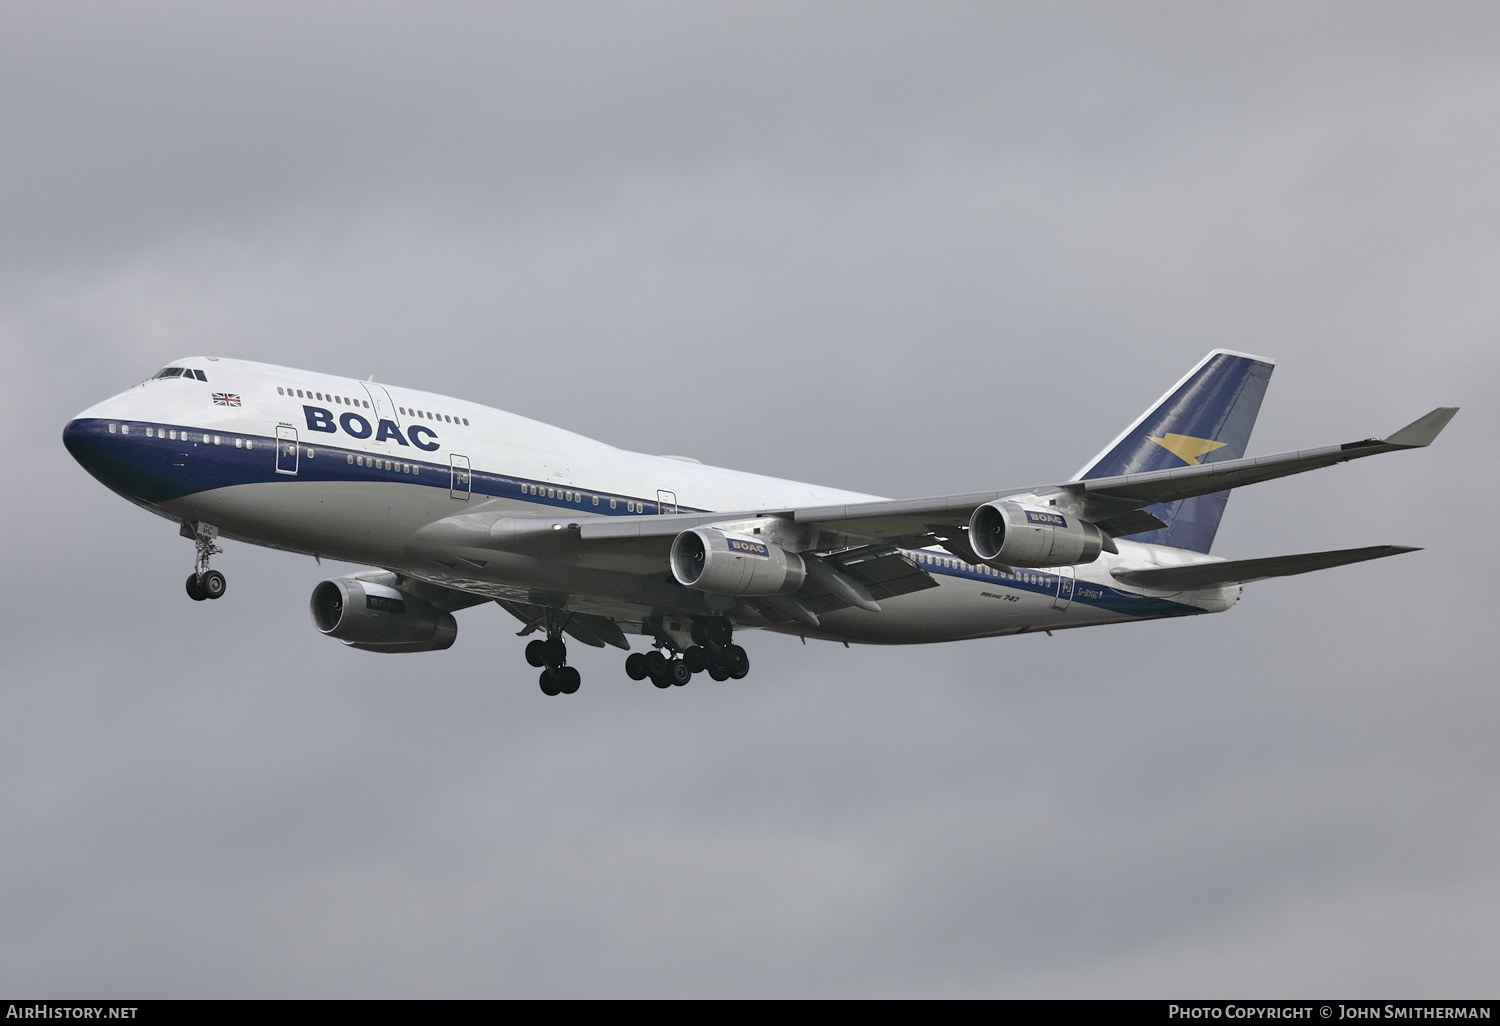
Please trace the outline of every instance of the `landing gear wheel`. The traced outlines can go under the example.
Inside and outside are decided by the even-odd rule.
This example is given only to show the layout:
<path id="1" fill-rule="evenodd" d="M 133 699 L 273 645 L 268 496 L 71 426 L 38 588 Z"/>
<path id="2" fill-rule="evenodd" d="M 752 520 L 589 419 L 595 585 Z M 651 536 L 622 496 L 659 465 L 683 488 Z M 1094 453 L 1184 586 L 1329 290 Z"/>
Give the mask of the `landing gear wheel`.
<path id="1" fill-rule="evenodd" d="M 581 682 L 581 675 L 575 667 L 565 667 L 553 672 L 554 679 L 558 681 L 558 687 L 561 693 L 570 695 L 578 692 Z"/>
<path id="2" fill-rule="evenodd" d="M 559 636 L 550 636 L 543 644 L 543 650 L 545 665 L 554 668 L 560 668 L 566 661 L 566 645 Z"/>
<path id="3" fill-rule="evenodd" d="M 683 661 L 691 673 L 698 673 L 707 667 L 707 653 L 702 647 L 695 645 L 688 648 L 683 655 Z"/>
<path id="4" fill-rule="evenodd" d="M 644 653 L 636 652 L 628 656 L 625 662 L 626 674 L 633 680 L 644 680 L 650 675 L 646 665 L 646 657 Z"/>
<path id="5" fill-rule="evenodd" d="M 644 664 L 648 675 L 654 680 L 662 676 L 666 669 L 668 659 L 659 651 L 652 651 L 644 654 Z"/>
<path id="6" fill-rule="evenodd" d="M 525 649 L 525 658 L 529 665 L 539 668 L 546 665 L 546 642 L 539 638 L 528 643 Z"/>
<path id="7" fill-rule="evenodd" d="M 749 663 L 748 656 L 744 649 L 737 645 L 729 645 L 724 652 L 724 663 L 728 676 L 733 679 L 742 679 L 749 673 Z"/>
<path id="8" fill-rule="evenodd" d="M 712 679 L 716 681 L 724 681 L 729 679 L 729 674 L 721 665 L 716 663 L 707 669 Z"/>
<path id="9" fill-rule="evenodd" d="M 660 689 L 666 689 L 673 686 L 672 682 L 664 674 L 653 676 L 651 679 L 654 686 Z"/>
<path id="10" fill-rule="evenodd" d="M 663 676 L 671 685 L 682 686 L 690 681 L 692 673 L 682 659 L 674 659 L 668 662 Z"/>
<path id="11" fill-rule="evenodd" d="M 561 683 L 555 673 L 550 669 L 544 669 L 541 673 L 539 679 L 539 685 L 543 695 L 554 696 L 561 692 Z"/>
<path id="12" fill-rule="evenodd" d="M 196 601 L 221 598 L 228 586 L 223 574 L 210 569 L 210 558 L 223 551 L 215 542 L 219 530 L 211 525 L 199 522 L 192 523 L 184 522 L 179 530 L 181 535 L 194 541 L 196 553 L 194 574 L 188 578 L 186 589 L 189 597 Z"/>

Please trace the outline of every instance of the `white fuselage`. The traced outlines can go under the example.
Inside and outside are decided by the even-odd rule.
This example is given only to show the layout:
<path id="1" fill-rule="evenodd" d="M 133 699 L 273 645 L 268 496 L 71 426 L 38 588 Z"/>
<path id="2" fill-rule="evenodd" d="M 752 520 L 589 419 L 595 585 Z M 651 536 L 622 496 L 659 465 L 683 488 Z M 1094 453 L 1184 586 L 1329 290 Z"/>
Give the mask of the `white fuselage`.
<path id="1" fill-rule="evenodd" d="M 629 626 L 680 609 L 685 590 L 668 576 L 609 559 L 554 559 L 523 552 L 487 552 L 483 558 L 459 558 L 424 541 L 421 529 L 459 513 L 539 514 L 569 518 L 670 512 L 776 510 L 875 500 L 875 496 L 627 451 L 490 407 L 421 391 L 244 361 L 198 357 L 176 362 L 204 378 L 152 379 L 80 413 L 64 433 L 70 449 L 101 480 L 134 501 L 174 521 L 212 523 L 228 538 L 393 570 L 420 580 L 493 597 L 529 601 L 540 593 L 577 611 L 607 615 Z M 1205 555 L 1120 539 L 1119 551 L 1082 566 L 1006 572 L 969 564 L 938 548 L 909 552 L 940 586 L 882 601 L 879 613 L 853 608 L 827 613 L 817 630 L 794 624 L 771 628 L 795 634 L 864 643 L 921 643 L 1220 611 L 1238 600 L 1239 586 L 1173 594 L 1123 587 L 1110 571 L 1205 561 Z"/>

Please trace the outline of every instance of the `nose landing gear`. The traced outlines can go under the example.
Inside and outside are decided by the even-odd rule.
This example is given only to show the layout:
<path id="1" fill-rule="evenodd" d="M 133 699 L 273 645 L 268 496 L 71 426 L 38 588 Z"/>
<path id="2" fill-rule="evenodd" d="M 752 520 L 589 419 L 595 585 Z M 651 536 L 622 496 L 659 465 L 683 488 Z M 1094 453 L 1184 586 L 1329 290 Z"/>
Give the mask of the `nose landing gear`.
<path id="1" fill-rule="evenodd" d="M 180 534 L 194 541 L 196 549 L 195 570 L 186 580 L 186 591 L 189 597 L 195 601 L 221 598 L 227 589 L 227 583 L 225 575 L 209 568 L 210 556 L 224 552 L 215 542 L 218 532 L 215 526 L 199 522 L 185 523 L 181 526 Z"/>

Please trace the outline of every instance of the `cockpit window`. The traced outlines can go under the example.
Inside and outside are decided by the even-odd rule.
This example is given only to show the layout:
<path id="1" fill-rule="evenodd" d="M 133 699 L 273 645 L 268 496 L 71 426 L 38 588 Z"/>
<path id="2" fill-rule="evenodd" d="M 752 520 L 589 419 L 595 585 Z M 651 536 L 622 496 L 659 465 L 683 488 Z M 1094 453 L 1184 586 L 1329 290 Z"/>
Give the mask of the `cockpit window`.
<path id="1" fill-rule="evenodd" d="M 205 374 L 202 370 L 178 367 L 166 367 L 153 375 L 153 379 L 171 378 L 182 377 L 191 380 L 195 379 L 204 382 L 208 381 Z"/>

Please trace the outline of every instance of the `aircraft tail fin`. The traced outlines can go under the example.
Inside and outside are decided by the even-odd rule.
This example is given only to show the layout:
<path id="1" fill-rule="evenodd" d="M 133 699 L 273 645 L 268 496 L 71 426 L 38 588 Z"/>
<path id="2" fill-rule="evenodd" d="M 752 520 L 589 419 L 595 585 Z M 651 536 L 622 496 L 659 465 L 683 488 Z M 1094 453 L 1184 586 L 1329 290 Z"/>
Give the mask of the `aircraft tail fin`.
<path id="1" fill-rule="evenodd" d="M 1073 477 L 1075 481 L 1243 458 L 1274 366 L 1270 359 L 1224 350 L 1214 350 Z M 1151 506 L 1146 509 L 1166 526 L 1131 536 L 1136 540 L 1209 553 L 1230 493 L 1224 491 Z"/>

